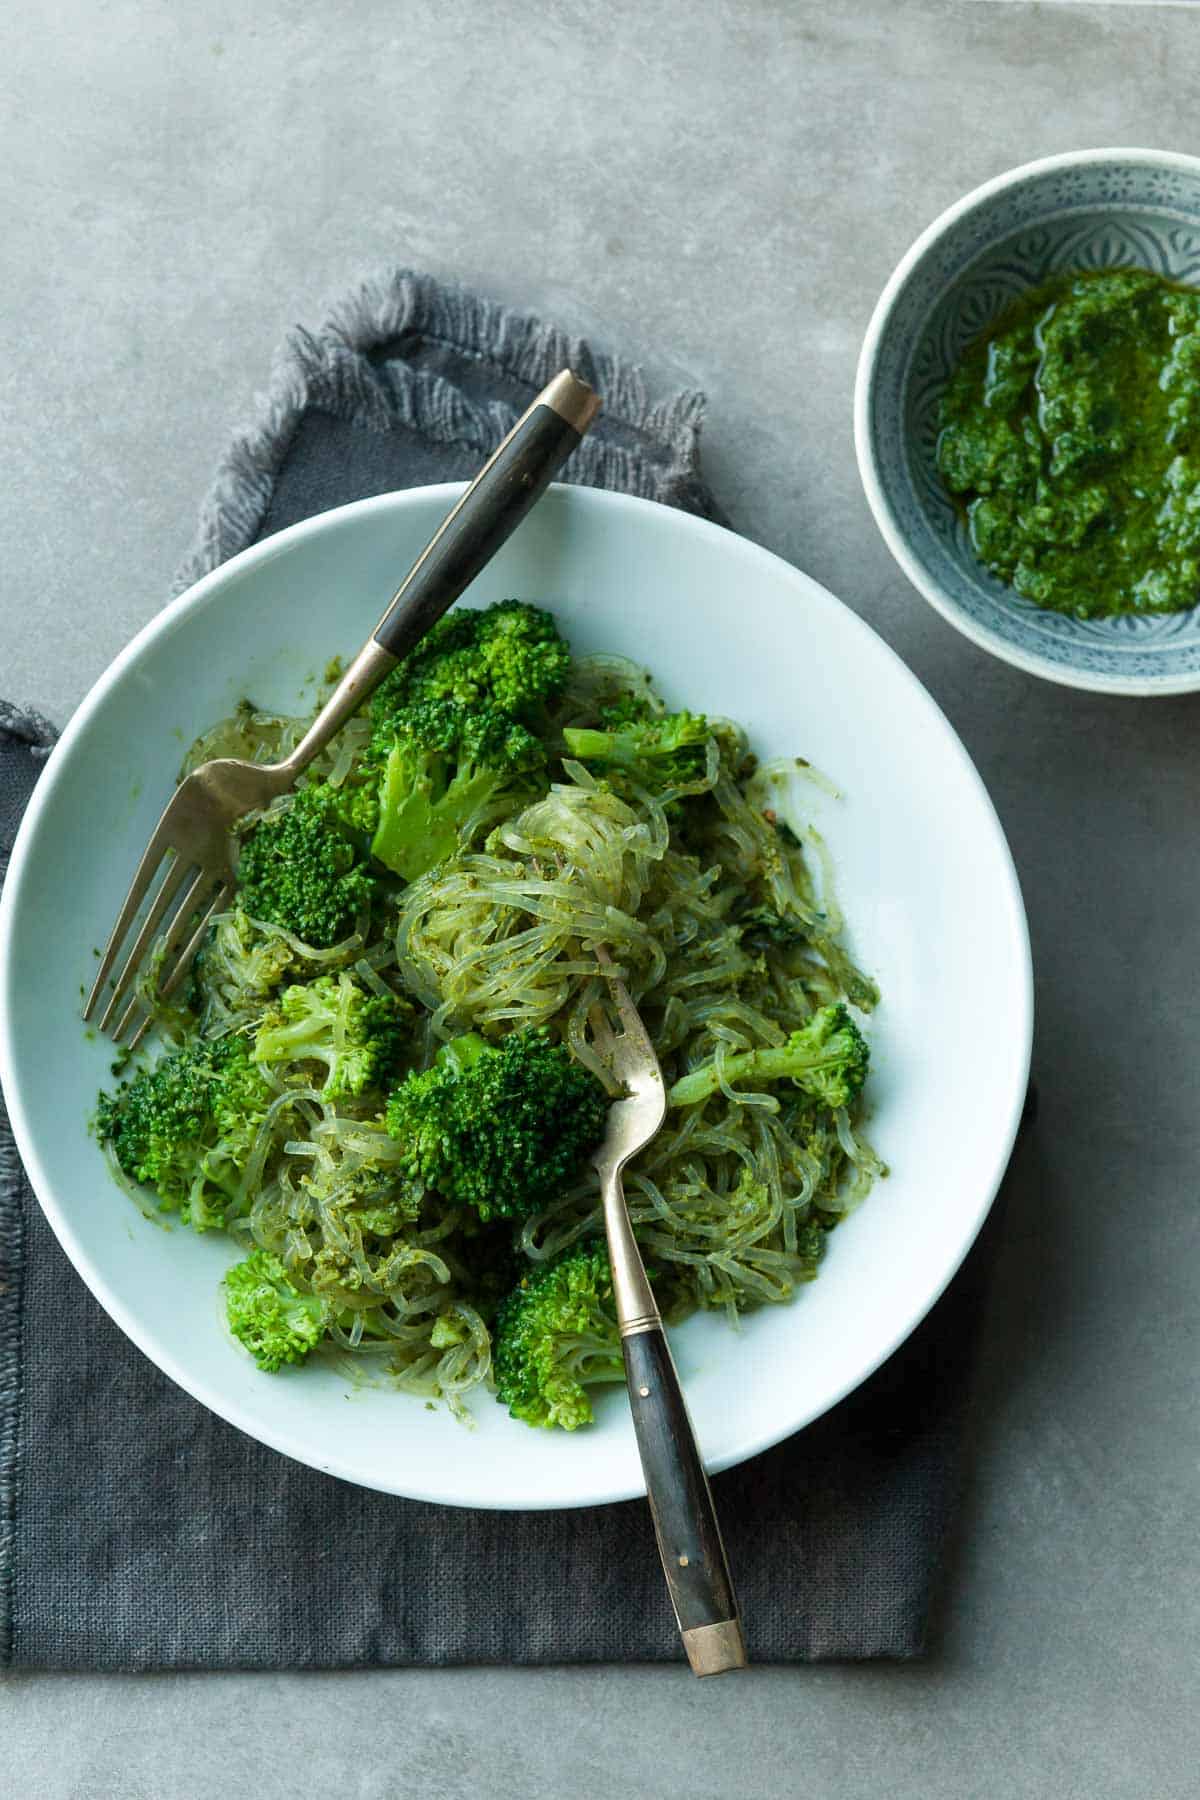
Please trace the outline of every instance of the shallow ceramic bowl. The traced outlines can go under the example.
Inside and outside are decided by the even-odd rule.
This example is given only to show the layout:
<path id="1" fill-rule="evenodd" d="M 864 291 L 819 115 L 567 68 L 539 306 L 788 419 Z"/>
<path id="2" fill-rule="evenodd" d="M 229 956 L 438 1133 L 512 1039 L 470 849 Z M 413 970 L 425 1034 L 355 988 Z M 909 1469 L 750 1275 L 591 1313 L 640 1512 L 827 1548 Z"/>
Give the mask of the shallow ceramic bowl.
<path id="1" fill-rule="evenodd" d="M 908 577 L 930 603 L 971 640 L 1020 668 L 1067 685 L 1131 697 L 1200 689 L 1200 608 L 1170 615 L 1080 620 L 1039 608 L 993 577 L 973 555 L 964 521 L 942 485 L 935 463 L 939 405 L 947 381 L 968 344 L 1023 291 L 1062 270 L 1140 266 L 1182 282 L 1200 283 L 1200 159 L 1158 151 L 1113 149 L 1066 154 L 1025 165 L 979 187 L 940 216 L 911 247 L 886 286 L 868 328 L 860 359 L 855 400 L 855 442 L 865 492 L 887 544 Z"/>
<path id="2" fill-rule="evenodd" d="M 551 606 L 577 649 L 632 652 L 656 672 L 669 699 L 747 720 L 764 754 L 805 753 L 844 790 L 840 803 L 806 782 L 796 798 L 830 840 L 859 960 L 879 977 L 886 998 L 875 1019 L 871 1133 L 894 1173 L 834 1236 L 820 1278 L 790 1305 L 760 1312 L 736 1336 L 720 1317 L 694 1317 L 673 1338 L 707 1462 L 725 1468 L 805 1425 L 861 1381 L 917 1324 L 960 1263 L 987 1211 L 1008 1158 L 1025 1090 L 1032 1023 L 1027 928 L 1010 856 L 989 800 L 957 737 L 914 677 L 854 614 L 793 568 L 720 528 L 650 503 L 588 490 L 553 488 L 476 585 L 467 603 L 519 594 Z M 265 1376 L 223 1331 L 219 1279 L 235 1253 L 229 1241 L 147 1222 L 113 1183 L 86 1125 L 112 1051 L 86 1038 L 79 1020 L 80 991 L 188 741 L 248 692 L 261 704 L 294 711 L 312 704 L 311 672 L 362 643 L 395 584 L 461 490 L 442 486 L 362 502 L 300 524 L 236 558 L 165 610 L 120 656 L 83 703 L 48 763 L 20 832 L 0 909 L 0 1066 L 17 1141 L 44 1211 L 79 1273 L 119 1325 L 168 1375 L 229 1421 L 292 1457 L 355 1482 L 412 1497 L 484 1507 L 555 1507 L 615 1500 L 643 1491 L 624 1393 L 603 1394 L 596 1427 L 572 1435 L 531 1430 L 480 1394 L 473 1432 L 408 1395 L 353 1383 L 331 1362 Z"/>

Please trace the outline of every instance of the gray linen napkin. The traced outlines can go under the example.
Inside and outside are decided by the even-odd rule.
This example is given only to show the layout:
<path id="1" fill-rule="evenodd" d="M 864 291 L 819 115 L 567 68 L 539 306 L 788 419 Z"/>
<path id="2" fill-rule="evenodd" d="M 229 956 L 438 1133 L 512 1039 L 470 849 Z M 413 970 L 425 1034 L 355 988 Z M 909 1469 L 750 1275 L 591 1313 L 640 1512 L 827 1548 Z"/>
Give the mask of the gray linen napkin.
<path id="1" fill-rule="evenodd" d="M 0 1107 L 0 1666 L 106 1670 L 676 1660 L 680 1653 L 645 1504 L 532 1514 L 478 1512 L 406 1502 L 356 1488 L 293 1463 L 240 1434 L 177 1389 L 119 1333 L 72 1272 L 31 1195 Z M 205 505 L 185 581 L 292 521 L 359 496 L 471 474 L 535 389 L 568 362 L 605 394 L 603 422 L 573 460 L 572 477 L 714 514 L 696 464 L 702 397 L 684 391 L 652 404 L 637 371 L 542 323 L 405 272 L 359 290 L 315 335 L 298 334 L 283 356 L 257 421 L 235 439 Z M 958 1490 L 972 1356 L 990 1256 L 983 1241 L 929 1319 L 869 1383 L 813 1427 L 713 1483 L 756 1662 L 911 1656 L 921 1653 Z M 54 734 L 42 719 L 0 705 L 0 878 L 25 801 Z"/>

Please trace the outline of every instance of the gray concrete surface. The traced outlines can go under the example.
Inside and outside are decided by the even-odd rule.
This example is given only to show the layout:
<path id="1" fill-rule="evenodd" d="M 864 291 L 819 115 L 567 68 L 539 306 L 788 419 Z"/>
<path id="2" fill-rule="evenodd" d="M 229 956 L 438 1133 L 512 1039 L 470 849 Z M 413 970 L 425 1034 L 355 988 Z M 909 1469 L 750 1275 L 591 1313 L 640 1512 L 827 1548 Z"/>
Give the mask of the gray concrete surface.
<path id="1" fill-rule="evenodd" d="M 0 19 L 0 324 L 4 477 L 0 485 L 0 690 L 62 718 L 165 593 L 215 457 L 285 330 L 362 271 L 394 260 L 432 268 L 674 360 L 709 390 L 708 469 L 739 528 L 808 568 L 871 621 L 929 684 L 960 730 L 996 797 L 1023 875 L 1038 962 L 1041 1117 L 1034 1178 L 1012 1219 L 989 1320 L 975 1462 L 939 1652 L 925 1667 L 774 1670 L 703 1688 L 673 1670 L 403 1672 L 348 1676 L 13 1680 L 0 1685 L 0 1789 L 14 1800 L 164 1800 L 229 1794 L 476 1797 L 780 1796 L 1183 1800 L 1198 1792 L 1196 1283 L 1199 1276 L 1195 866 L 1200 834 L 1200 699 L 1135 704 L 1068 694 L 993 664 L 932 615 L 895 571 L 867 513 L 853 463 L 849 406 L 856 350 L 874 298 L 902 249 L 935 212 L 979 180 L 1038 153 L 1105 143 L 1200 149 L 1194 81 L 1200 21 L 1190 7 L 732 0 L 350 1 L 319 7 L 296 0 L 29 0 Z"/>

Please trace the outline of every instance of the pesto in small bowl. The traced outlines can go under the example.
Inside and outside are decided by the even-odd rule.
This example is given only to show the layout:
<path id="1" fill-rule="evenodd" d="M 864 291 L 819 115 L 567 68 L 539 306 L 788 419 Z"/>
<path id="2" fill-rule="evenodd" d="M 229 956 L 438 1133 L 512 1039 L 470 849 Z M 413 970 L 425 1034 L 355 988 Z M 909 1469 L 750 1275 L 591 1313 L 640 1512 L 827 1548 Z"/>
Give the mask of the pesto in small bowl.
<path id="1" fill-rule="evenodd" d="M 866 495 L 887 545 L 920 594 L 964 637 L 1018 668 L 1069 686 L 1128 697 L 1200 692 L 1200 158 L 1144 148 L 1074 151 L 1006 172 L 952 205 L 913 244 L 884 289 L 864 339 L 855 394 L 855 442 Z"/>
<path id="2" fill-rule="evenodd" d="M 987 568 L 1034 604 L 1086 620 L 1126 613 L 1171 613 L 1192 607 L 1200 597 L 1200 293 L 1142 268 L 1064 271 L 1025 294 L 969 346 L 946 388 L 941 405 L 936 465 L 948 490 L 965 507 L 972 547 Z"/>

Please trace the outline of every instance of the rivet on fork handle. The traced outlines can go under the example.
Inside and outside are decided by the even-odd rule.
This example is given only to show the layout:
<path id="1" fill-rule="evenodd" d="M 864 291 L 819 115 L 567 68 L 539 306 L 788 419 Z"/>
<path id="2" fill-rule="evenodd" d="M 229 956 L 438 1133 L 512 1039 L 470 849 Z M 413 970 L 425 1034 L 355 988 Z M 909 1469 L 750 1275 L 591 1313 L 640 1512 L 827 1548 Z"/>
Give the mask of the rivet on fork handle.
<path id="1" fill-rule="evenodd" d="M 694 1673 L 701 1676 L 743 1669 L 748 1663 L 734 1590 L 711 1492 L 666 1337 L 660 1322 L 622 1337 L 633 1419 L 660 1556 L 685 1650 Z"/>

